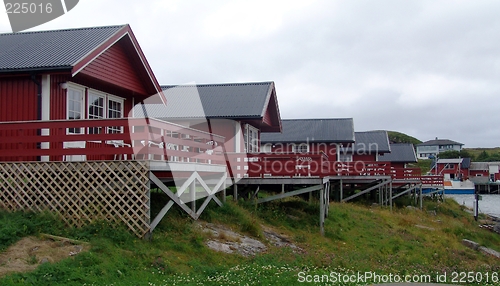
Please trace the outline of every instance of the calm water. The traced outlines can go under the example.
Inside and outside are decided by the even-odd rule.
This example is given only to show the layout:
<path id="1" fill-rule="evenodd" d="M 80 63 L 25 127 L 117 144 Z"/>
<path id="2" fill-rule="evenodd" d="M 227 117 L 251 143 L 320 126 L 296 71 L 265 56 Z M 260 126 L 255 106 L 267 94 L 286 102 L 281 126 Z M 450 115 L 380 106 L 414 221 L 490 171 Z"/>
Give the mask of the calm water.
<path id="1" fill-rule="evenodd" d="M 481 195 L 483 199 L 479 201 L 479 211 L 482 213 L 488 214 L 496 217 L 500 217 L 500 195 Z M 446 195 L 446 197 L 450 197 L 455 199 L 459 204 L 464 204 L 468 207 L 472 209 L 474 202 L 474 195 Z"/>

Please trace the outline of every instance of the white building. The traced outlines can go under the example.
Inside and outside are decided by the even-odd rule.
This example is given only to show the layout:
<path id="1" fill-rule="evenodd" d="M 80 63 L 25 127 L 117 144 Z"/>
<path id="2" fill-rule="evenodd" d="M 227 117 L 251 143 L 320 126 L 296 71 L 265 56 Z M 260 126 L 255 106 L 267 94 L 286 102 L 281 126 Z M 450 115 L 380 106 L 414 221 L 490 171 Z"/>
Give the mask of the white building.
<path id="1" fill-rule="evenodd" d="M 464 144 L 450 140 L 446 139 L 438 139 L 436 136 L 436 139 L 427 141 L 420 144 L 416 145 L 417 149 L 417 159 L 427 159 L 430 157 L 434 156 L 434 157 L 438 154 L 442 152 L 449 151 L 461 151 Z"/>

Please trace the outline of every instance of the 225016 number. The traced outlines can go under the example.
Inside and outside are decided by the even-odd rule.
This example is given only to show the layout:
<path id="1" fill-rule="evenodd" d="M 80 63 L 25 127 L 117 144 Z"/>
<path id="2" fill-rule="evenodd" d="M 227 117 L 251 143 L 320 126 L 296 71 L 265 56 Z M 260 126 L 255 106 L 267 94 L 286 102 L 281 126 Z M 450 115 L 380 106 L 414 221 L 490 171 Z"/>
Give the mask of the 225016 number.
<path id="1" fill-rule="evenodd" d="M 5 3 L 5 6 L 7 14 L 32 14 L 41 13 L 39 14 L 45 13 L 49 14 L 52 13 L 53 9 L 52 8 L 52 4 L 50 3 L 43 4 L 43 3 L 38 4 L 34 3 Z"/>

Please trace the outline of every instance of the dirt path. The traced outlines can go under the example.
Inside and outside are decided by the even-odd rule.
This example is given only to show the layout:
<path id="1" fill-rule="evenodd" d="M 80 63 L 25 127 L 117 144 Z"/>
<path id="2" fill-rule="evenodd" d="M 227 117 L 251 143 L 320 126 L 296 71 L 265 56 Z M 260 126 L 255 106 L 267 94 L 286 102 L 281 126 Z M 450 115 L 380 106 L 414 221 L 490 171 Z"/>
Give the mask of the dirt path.
<path id="1" fill-rule="evenodd" d="M 10 273 L 17 272 L 25 272 L 35 270 L 40 264 L 56 262 L 69 257 L 76 255 L 81 252 L 89 249 L 89 245 L 76 245 L 67 241 L 56 241 L 49 239 L 42 239 L 35 237 L 25 237 L 0 254 L 0 277 L 4 276 Z"/>

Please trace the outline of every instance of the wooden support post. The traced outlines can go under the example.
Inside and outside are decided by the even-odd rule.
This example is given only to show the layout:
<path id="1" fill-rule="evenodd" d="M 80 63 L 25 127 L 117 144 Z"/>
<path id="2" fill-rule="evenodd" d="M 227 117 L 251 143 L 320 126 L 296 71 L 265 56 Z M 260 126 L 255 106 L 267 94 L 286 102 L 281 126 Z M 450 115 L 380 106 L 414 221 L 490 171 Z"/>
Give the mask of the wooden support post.
<path id="1" fill-rule="evenodd" d="M 422 184 L 420 184 L 419 192 L 420 208 L 422 211 L 423 207 L 423 201 L 422 188 Z"/>
<path id="2" fill-rule="evenodd" d="M 343 198 L 343 181 L 344 180 L 340 179 L 340 202 L 342 202 Z"/>
<path id="3" fill-rule="evenodd" d="M 324 227 L 325 211 L 324 206 L 325 208 L 324 197 L 324 188 L 323 186 L 319 189 L 320 195 L 320 232 L 323 237 L 324 235 Z"/>
<path id="4" fill-rule="evenodd" d="M 227 196 L 226 191 L 227 186 L 226 184 L 226 180 L 224 180 L 223 187 L 222 196 L 223 194 L 222 202 L 225 203 L 226 203 L 226 194 Z"/>
<path id="5" fill-rule="evenodd" d="M 389 189 L 390 205 L 390 210 L 392 213 L 393 203 L 393 197 L 392 199 L 393 195 L 392 182 L 392 178 L 389 184 Z"/>
<path id="6" fill-rule="evenodd" d="M 191 208 L 192 211 L 195 212 L 196 212 L 196 180 L 193 180 L 193 181 L 190 186 Z"/>
<path id="7" fill-rule="evenodd" d="M 260 185 L 258 185 L 256 190 L 253 194 L 251 198 L 253 200 L 257 199 L 258 193 L 260 189 Z"/>
<path id="8" fill-rule="evenodd" d="M 285 184 L 282 184 L 282 187 L 281 194 L 284 194 L 285 192 Z"/>
<path id="9" fill-rule="evenodd" d="M 330 199 L 331 186 L 330 182 L 327 182 L 326 185 L 326 216 L 327 218 L 329 213 Z"/>
<path id="10" fill-rule="evenodd" d="M 235 183 L 233 186 L 233 201 L 237 202 L 238 200 L 238 185 Z"/>

